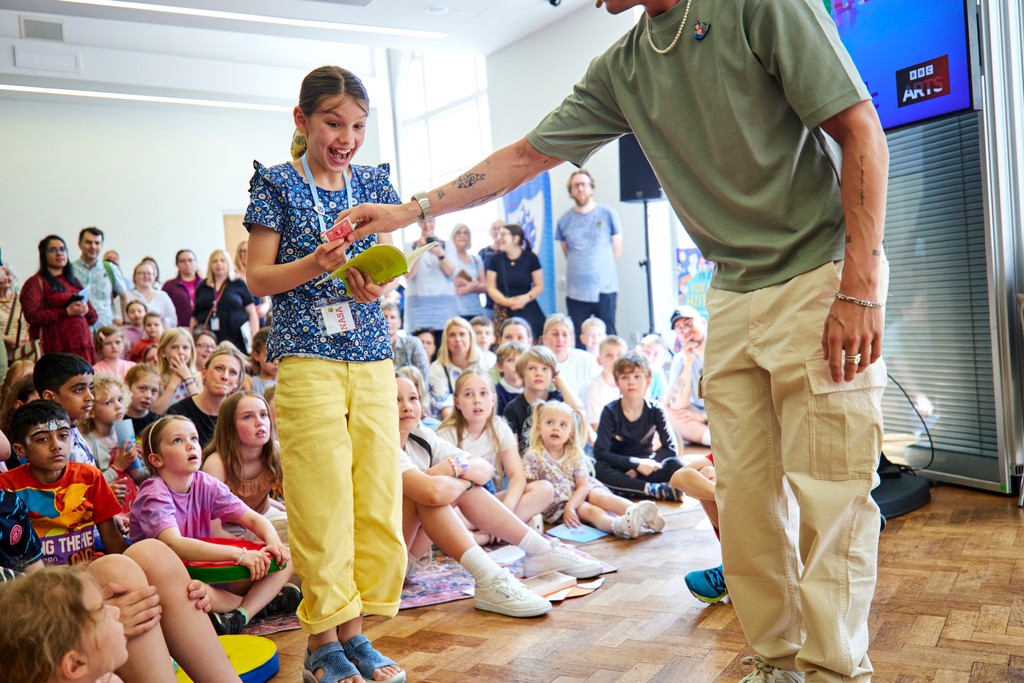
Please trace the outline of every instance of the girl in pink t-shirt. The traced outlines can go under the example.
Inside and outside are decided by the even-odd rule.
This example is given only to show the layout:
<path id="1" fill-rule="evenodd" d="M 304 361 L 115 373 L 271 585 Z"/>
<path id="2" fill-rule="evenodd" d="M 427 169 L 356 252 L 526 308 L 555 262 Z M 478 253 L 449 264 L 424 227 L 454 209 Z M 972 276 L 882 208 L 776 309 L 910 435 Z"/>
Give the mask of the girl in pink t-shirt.
<path id="1" fill-rule="evenodd" d="M 294 612 L 301 600 L 301 591 L 289 581 L 293 575 L 288 548 L 282 542 L 270 521 L 250 508 L 230 491 L 225 484 L 199 470 L 202 450 L 194 423 L 184 417 L 171 415 L 160 419 L 143 430 L 141 440 L 148 463 L 157 475 L 142 484 L 131 514 L 130 537 L 133 543 L 144 538 L 155 538 L 165 543 L 184 561 L 231 561 L 249 570 L 251 579 L 211 589 L 211 617 L 218 634 L 241 633 L 251 618 L 262 612 L 266 615 Z M 260 550 L 250 551 L 231 545 L 223 545 L 203 540 L 212 536 L 225 537 L 221 520 L 238 523 L 256 534 L 266 545 Z M 268 574 L 272 557 L 282 569 Z"/>
<path id="2" fill-rule="evenodd" d="M 136 363 L 123 359 L 124 340 L 121 330 L 113 326 L 103 326 L 95 332 L 94 339 L 97 361 L 93 366 L 96 374 L 105 374 L 115 376 L 123 380 L 127 372 Z"/>

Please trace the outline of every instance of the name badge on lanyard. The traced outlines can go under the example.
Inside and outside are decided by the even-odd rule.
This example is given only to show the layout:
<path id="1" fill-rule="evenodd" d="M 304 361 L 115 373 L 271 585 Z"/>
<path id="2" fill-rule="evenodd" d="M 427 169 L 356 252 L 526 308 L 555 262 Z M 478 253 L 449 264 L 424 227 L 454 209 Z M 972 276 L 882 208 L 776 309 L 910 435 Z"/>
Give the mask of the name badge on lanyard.
<path id="1" fill-rule="evenodd" d="M 343 334 L 352 330 L 356 327 L 350 301 L 332 301 L 319 306 L 322 329 L 327 335 Z M 326 211 L 320 198 L 306 155 L 302 154 L 301 160 L 304 172 L 312 197 L 321 235 L 327 232 L 325 217 Z M 343 172 L 342 177 L 345 184 L 347 208 L 352 208 L 353 202 L 351 183 L 345 177 Z"/>

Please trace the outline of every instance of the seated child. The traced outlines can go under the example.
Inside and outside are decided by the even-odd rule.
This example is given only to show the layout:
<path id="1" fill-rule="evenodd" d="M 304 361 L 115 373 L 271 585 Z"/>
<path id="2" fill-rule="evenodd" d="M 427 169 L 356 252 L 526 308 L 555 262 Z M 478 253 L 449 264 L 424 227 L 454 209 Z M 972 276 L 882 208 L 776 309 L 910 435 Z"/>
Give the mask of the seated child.
<path id="1" fill-rule="evenodd" d="M 509 571 L 498 566 L 474 540 L 455 512 L 456 507 L 469 522 L 486 533 L 518 546 L 525 552 L 524 573 L 528 576 L 555 570 L 580 578 L 598 576 L 602 569 L 600 562 L 584 559 L 554 540 L 550 541 L 528 527 L 483 487 L 492 476 L 491 467 L 484 461 L 440 439 L 431 431 L 419 426 L 422 407 L 416 384 L 403 377 L 397 377 L 403 496 L 403 534 L 410 553 L 410 571 L 417 568 L 434 543 L 471 573 L 475 580 L 475 608 L 515 617 L 531 617 L 546 613 L 552 608 L 549 601 L 536 595 L 513 577 Z"/>
<path id="2" fill-rule="evenodd" d="M 585 409 L 584 413 L 591 431 L 595 436 L 603 408 L 621 396 L 613 372 L 614 364 L 618 358 L 625 354 L 627 348 L 626 343 L 621 337 L 613 335 L 604 338 L 599 344 L 598 361 L 602 368 L 602 373 L 594 378 L 588 386 L 585 392 L 584 399 Z"/>
<path id="3" fill-rule="evenodd" d="M 427 382 L 430 393 L 430 413 L 445 420 L 454 410 L 453 405 L 454 383 L 462 372 L 469 370 L 485 371 L 480 364 L 481 351 L 475 344 L 475 337 L 472 326 L 463 318 L 455 317 L 446 322 L 442 332 L 441 343 L 437 358 L 430 366 Z"/>
<path id="4" fill-rule="evenodd" d="M 429 373 L 430 360 L 419 338 L 413 335 L 401 335 L 402 321 L 400 309 L 396 303 L 382 300 L 381 309 L 388 324 L 388 330 L 394 356 L 394 364 L 397 369 L 408 365 L 415 366 L 425 378 Z"/>
<path id="5" fill-rule="evenodd" d="M 493 321 L 485 316 L 480 315 L 475 317 L 469 322 L 474 330 L 475 342 L 480 352 L 480 359 L 479 363 L 482 370 L 487 371 L 494 367 L 497 361 L 495 353 L 492 349 L 495 342 L 495 334 Z"/>
<path id="6" fill-rule="evenodd" d="M 267 361 L 267 344 L 269 337 L 270 327 L 262 327 L 255 335 L 252 341 L 251 361 L 252 378 L 252 391 L 263 395 L 267 388 L 277 383 L 278 361 Z"/>
<path id="7" fill-rule="evenodd" d="M 412 366 L 403 366 L 396 369 L 396 376 L 401 377 L 405 377 L 415 384 L 417 388 L 418 395 L 423 396 L 428 396 L 429 394 L 425 380 L 416 367 Z M 435 431 L 440 427 L 441 421 L 428 413 L 426 407 L 423 406 L 424 411 L 421 417 L 420 425 L 425 428 Z"/>
<path id="8" fill-rule="evenodd" d="M 160 417 L 150 410 L 159 393 L 160 381 L 159 372 L 155 366 L 143 363 L 138 363 L 126 375 L 125 380 L 130 392 L 130 401 L 125 414 L 132 420 L 136 436 L 140 435 L 143 429 Z"/>
<path id="9" fill-rule="evenodd" d="M 150 410 L 159 415 L 166 414 L 170 406 L 184 399 L 199 393 L 202 388 L 201 378 L 194 363 L 195 353 L 192 337 L 185 328 L 175 328 L 163 333 L 157 348 L 157 365 L 160 375 L 159 396 L 151 403 Z"/>
<path id="10" fill-rule="evenodd" d="M 528 349 L 524 344 L 514 341 L 509 341 L 499 345 L 496 352 L 496 366 L 489 371 L 489 377 L 495 387 L 496 400 L 496 413 L 502 416 L 508 403 L 523 392 L 523 380 L 516 370 L 519 357 Z"/>
<path id="11" fill-rule="evenodd" d="M 113 326 L 103 326 L 95 332 L 94 339 L 97 361 L 94 366 L 95 374 L 103 374 L 112 375 L 123 379 L 128 370 L 135 364 L 123 358 L 123 349 L 124 343 L 120 330 Z"/>
<path id="12" fill-rule="evenodd" d="M 583 452 L 583 440 L 581 436 L 582 415 L 562 402 L 554 401 L 537 403 L 527 452 L 524 459 L 527 478 L 532 481 L 543 480 L 551 482 L 556 496 L 543 514 L 546 522 L 554 524 L 563 523 L 572 529 L 586 522 L 599 529 L 625 539 L 637 538 L 647 529 L 658 533 L 665 527 L 655 504 L 649 501 L 633 503 L 610 492 L 606 486 L 589 475 L 589 461 Z"/>
<path id="13" fill-rule="evenodd" d="M 90 449 L 74 424 L 88 416 L 92 407 L 94 396 L 92 392 L 94 373 L 92 366 L 84 359 L 74 354 L 59 352 L 43 354 L 33 371 L 33 383 L 41 398 L 55 402 L 63 408 L 71 426 L 70 461 L 80 463 L 95 465 L 95 459 Z"/>
<path id="14" fill-rule="evenodd" d="M 135 362 L 146 362 L 144 355 L 149 346 L 159 344 L 166 330 L 161 315 L 156 312 L 147 312 L 144 316 L 143 323 L 144 337 L 134 344 L 131 349 L 129 355 L 129 359 Z"/>
<path id="15" fill-rule="evenodd" d="M 96 557 L 94 534 L 97 530 L 107 552 L 123 553 L 127 545 L 113 518 L 122 510 L 102 473 L 94 466 L 69 460 L 73 428 L 66 412 L 55 402 L 43 399 L 29 403 L 16 410 L 11 421 L 11 438 L 13 449 L 28 463 L 0 475 L 0 487 L 17 495 L 27 507 L 32 525 L 42 544 L 43 560 L 47 565 L 87 563 Z"/>
<path id="16" fill-rule="evenodd" d="M 171 657 L 195 680 L 240 683 L 206 616 L 209 605 L 206 586 L 189 578 L 185 569 L 165 545 L 147 540 L 124 555 L 106 555 L 85 567 L 55 567 L 28 573 L 22 578 L 0 584 L 0 650 L 5 653 L 2 681 L 76 682 L 173 683 L 178 680 Z"/>
<path id="17" fill-rule="evenodd" d="M 580 332 L 579 334 L 580 348 L 595 356 L 599 355 L 600 343 L 607 337 L 607 327 L 602 319 L 591 316 L 584 320 L 579 326 Z"/>
<path id="18" fill-rule="evenodd" d="M 716 537 L 720 538 L 718 519 L 718 512 L 715 496 L 716 474 L 712 452 L 706 456 L 690 463 L 673 474 L 670 482 L 673 487 L 698 500 L 701 504 L 714 530 Z M 692 595 L 705 603 L 716 603 L 724 599 L 728 594 L 723 572 L 722 564 L 716 567 L 689 572 L 685 577 L 685 582 Z"/>
<path id="19" fill-rule="evenodd" d="M 249 569 L 252 579 L 227 585 L 227 589 L 213 588 L 211 595 L 211 618 L 218 634 L 240 633 L 251 619 L 263 610 L 268 614 L 294 612 L 302 598 L 299 589 L 287 581 L 293 576 L 288 549 L 281 541 L 272 524 L 231 493 L 227 486 L 199 469 L 201 453 L 198 433 L 190 420 L 180 416 L 165 416 L 145 429 L 141 436 L 144 453 L 156 476 L 144 482 L 132 510 L 130 539 L 134 543 L 146 538 L 155 538 L 165 543 L 182 560 L 223 561 L 230 560 Z M 254 552 L 200 540 L 210 537 L 214 519 L 236 522 L 255 533 L 266 545 L 264 549 Z M 282 568 L 274 573 L 268 573 L 272 556 Z"/>
<path id="20" fill-rule="evenodd" d="M 484 486 L 521 520 L 528 521 L 547 507 L 552 502 L 553 490 L 546 482 L 539 481 L 527 482 L 514 435 L 503 418 L 494 415 L 494 392 L 488 379 L 478 371 L 466 370 L 455 382 L 454 412 L 438 429 L 438 437 L 487 462 L 495 471 L 495 477 Z M 479 544 L 486 545 L 492 538 L 486 534 L 478 531 L 473 535 Z"/>
<path id="21" fill-rule="evenodd" d="M 545 346 L 535 346 L 527 349 L 519 358 L 516 364 L 516 370 L 523 381 L 523 393 L 513 399 L 506 405 L 503 415 L 516 436 L 520 454 L 525 454 L 532 422 L 532 409 L 534 404 L 540 401 L 556 400 L 565 402 L 575 409 L 580 409 L 574 396 L 568 391 L 557 371 L 557 364 L 553 352 Z M 550 388 L 554 381 L 554 389 Z"/>
<path id="22" fill-rule="evenodd" d="M 31 524 L 28 508 L 22 500 L 15 494 L 0 488 L 0 568 L 20 573 L 41 569 L 43 565 L 42 545 Z M 0 578 L 0 582 L 11 578 L 7 576 L 6 578 Z"/>
<path id="23" fill-rule="evenodd" d="M 99 468 L 112 488 L 119 502 L 126 511 L 130 508 L 139 483 L 148 478 L 148 472 L 143 466 L 135 438 L 119 444 L 113 425 L 124 418 L 130 390 L 118 377 L 111 375 L 97 375 L 94 382 L 94 402 L 91 415 L 80 423 L 81 430 Z"/>
<path id="24" fill-rule="evenodd" d="M 281 486 L 281 463 L 275 428 L 271 419 L 268 400 L 254 392 L 237 392 L 224 400 L 220 407 L 217 424 L 212 440 L 205 449 L 202 471 L 227 484 L 229 490 L 253 510 L 270 520 L 283 543 L 287 544 L 287 517 L 284 503 L 274 499 L 270 494 Z M 251 532 L 236 524 L 224 524 L 225 530 L 235 536 L 249 540 L 259 540 Z"/>
<path id="25" fill-rule="evenodd" d="M 645 496 L 661 500 L 681 501 L 681 494 L 668 483 L 673 473 L 684 465 L 677 456 L 675 437 L 661 406 L 644 398 L 651 378 L 645 358 L 637 353 L 631 352 L 615 361 L 614 375 L 622 397 L 606 406 L 602 412 L 594 448 L 596 477 L 614 491 L 633 496 Z"/>
<path id="26" fill-rule="evenodd" d="M 10 433 L 10 419 L 16 409 L 31 401 L 40 399 L 35 389 L 31 373 L 13 384 L 0 403 L 0 432 L 5 436 Z M 0 472 L 8 470 L 21 464 L 16 454 L 12 449 L 4 462 L 0 462 Z"/>
<path id="27" fill-rule="evenodd" d="M 134 299 L 126 305 L 126 321 L 121 330 L 124 342 L 122 352 L 124 358 L 128 359 L 129 354 L 136 344 L 146 338 L 146 333 L 144 327 L 144 319 L 149 310 L 146 305 L 142 300 Z"/>
<path id="28" fill-rule="evenodd" d="M 651 375 L 651 381 L 646 396 L 648 400 L 660 402 L 668 392 L 668 385 L 664 369 L 668 352 L 668 348 L 661 336 L 657 334 L 648 334 L 642 338 L 636 350 L 646 358 Z"/>

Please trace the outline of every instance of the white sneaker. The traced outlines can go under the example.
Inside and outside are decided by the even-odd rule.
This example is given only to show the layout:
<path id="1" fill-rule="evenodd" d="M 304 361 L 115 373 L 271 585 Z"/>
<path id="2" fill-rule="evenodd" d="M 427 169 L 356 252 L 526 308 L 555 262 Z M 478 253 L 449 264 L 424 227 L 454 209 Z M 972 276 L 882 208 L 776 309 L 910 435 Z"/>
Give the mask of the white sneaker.
<path id="1" fill-rule="evenodd" d="M 542 615 L 551 610 L 552 606 L 548 600 L 537 595 L 515 578 L 508 570 L 503 568 L 491 582 L 485 585 L 477 583 L 475 587 L 475 607 L 480 610 L 489 611 L 512 617 L 533 617 Z"/>
<path id="2" fill-rule="evenodd" d="M 649 499 L 632 504 L 638 509 L 642 525 L 648 529 L 655 533 L 659 533 L 663 530 L 665 523 L 659 513 L 657 505 Z"/>
<path id="3" fill-rule="evenodd" d="M 549 571 L 557 571 L 581 579 L 596 577 L 602 573 L 602 564 L 596 560 L 583 558 L 564 545 L 557 539 L 551 539 L 551 548 L 548 552 L 537 555 L 527 555 L 524 560 L 524 576 L 529 577 Z"/>
<path id="4" fill-rule="evenodd" d="M 752 657 L 746 657 L 741 660 L 742 665 L 755 666 L 755 670 L 739 681 L 739 683 L 804 683 L 805 678 L 802 672 L 784 670 L 770 665 L 757 656 Z"/>
<path id="5" fill-rule="evenodd" d="M 544 523 L 543 516 L 538 513 L 531 518 L 528 523 L 528 526 L 539 534 L 544 535 Z"/>
<path id="6" fill-rule="evenodd" d="M 640 511 L 636 504 L 629 506 L 623 514 L 616 517 L 612 524 L 612 530 L 615 535 L 624 539 L 634 539 L 639 537 L 643 529 Z"/>

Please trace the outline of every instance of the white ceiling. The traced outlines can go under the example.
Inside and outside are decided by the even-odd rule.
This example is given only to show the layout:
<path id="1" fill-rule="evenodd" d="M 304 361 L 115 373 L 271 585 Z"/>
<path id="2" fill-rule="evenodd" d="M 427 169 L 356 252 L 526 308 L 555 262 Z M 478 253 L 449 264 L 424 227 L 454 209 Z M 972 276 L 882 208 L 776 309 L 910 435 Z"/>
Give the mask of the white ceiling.
<path id="1" fill-rule="evenodd" d="M 0 8 L 46 18 L 77 17 L 96 20 L 109 29 L 110 47 L 120 47 L 125 35 L 133 33 L 127 25 L 209 30 L 245 34 L 257 42 L 262 35 L 376 47 L 467 52 L 485 55 L 516 41 L 588 4 L 594 0 L 562 0 L 554 7 L 549 0 L 141 0 L 137 3 L 161 7 L 185 7 L 253 15 L 435 32 L 445 34 L 444 38 L 403 37 L 318 28 L 270 25 L 229 19 L 200 17 L 116 7 L 97 6 L 59 0 L 0 0 Z M 153 44 L 153 32 L 146 32 L 148 52 L 181 54 L 183 46 L 172 31 L 165 31 L 167 45 Z M 435 6 L 447 7 L 445 13 L 431 13 L 426 9 Z"/>

